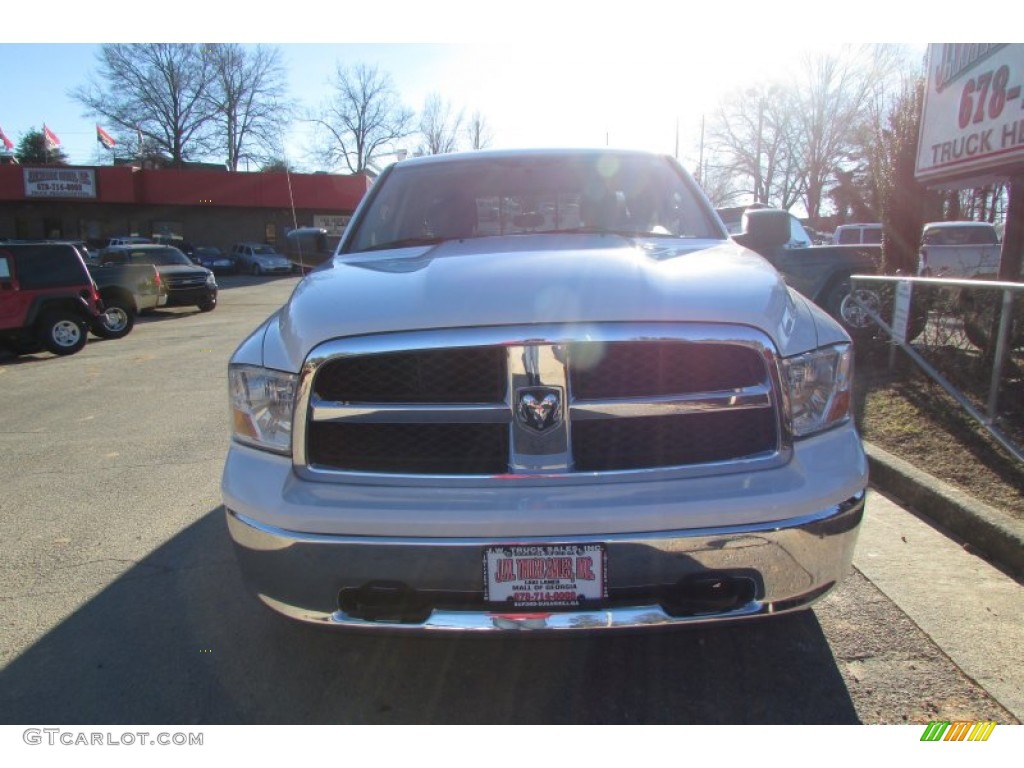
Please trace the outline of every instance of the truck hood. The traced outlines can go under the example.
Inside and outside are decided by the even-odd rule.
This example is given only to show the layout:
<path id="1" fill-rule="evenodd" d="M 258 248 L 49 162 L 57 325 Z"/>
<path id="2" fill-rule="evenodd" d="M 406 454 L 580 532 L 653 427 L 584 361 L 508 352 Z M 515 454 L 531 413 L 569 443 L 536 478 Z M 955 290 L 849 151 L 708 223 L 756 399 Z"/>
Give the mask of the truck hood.
<path id="1" fill-rule="evenodd" d="M 296 288 L 289 302 L 263 326 L 261 365 L 298 372 L 311 349 L 329 339 L 391 332 L 466 327 L 536 324 L 583 324 L 609 322 L 690 322 L 740 324 L 765 331 L 783 356 L 807 350 L 829 341 L 843 341 L 842 330 L 784 284 L 776 270 L 760 256 L 729 241 L 639 240 L 615 235 L 537 235 L 474 239 L 337 258 L 307 276 Z M 819 331 L 823 317 L 828 331 L 824 342 Z"/>

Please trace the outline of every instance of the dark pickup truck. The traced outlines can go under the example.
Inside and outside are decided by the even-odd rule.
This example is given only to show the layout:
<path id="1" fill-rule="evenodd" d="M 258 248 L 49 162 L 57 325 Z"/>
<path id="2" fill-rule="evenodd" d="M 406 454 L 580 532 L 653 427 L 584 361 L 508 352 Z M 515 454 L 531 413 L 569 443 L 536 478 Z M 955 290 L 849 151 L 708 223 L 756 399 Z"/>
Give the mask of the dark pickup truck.
<path id="1" fill-rule="evenodd" d="M 876 338 L 880 331 L 860 305 L 865 305 L 884 317 L 889 306 L 875 291 L 863 285 L 858 287 L 855 302 L 852 293 L 851 276 L 855 274 L 877 274 L 881 264 L 881 246 L 872 244 L 815 246 L 798 219 L 784 210 L 766 209 L 720 209 L 719 214 L 737 242 L 757 252 L 775 266 L 788 284 L 810 299 L 840 322 L 855 341 L 867 342 Z M 745 217 L 762 217 L 775 218 L 778 229 L 788 228 L 789 235 L 783 246 L 770 246 L 751 240 L 738 215 L 729 215 L 737 210 Z M 924 328 L 925 312 L 913 312 L 907 338 L 912 341 Z"/>

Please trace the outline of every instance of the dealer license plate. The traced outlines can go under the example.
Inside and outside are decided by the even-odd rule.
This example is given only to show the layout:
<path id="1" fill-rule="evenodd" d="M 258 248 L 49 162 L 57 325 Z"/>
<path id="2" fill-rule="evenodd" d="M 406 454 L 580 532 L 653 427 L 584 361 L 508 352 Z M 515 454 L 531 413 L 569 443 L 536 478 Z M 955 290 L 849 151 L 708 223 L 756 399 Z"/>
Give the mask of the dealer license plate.
<path id="1" fill-rule="evenodd" d="M 517 545 L 488 547 L 484 553 L 484 572 L 485 600 L 518 609 L 544 609 L 582 606 L 585 601 L 597 601 L 607 597 L 606 574 L 606 550 L 603 544 L 579 545 Z"/>

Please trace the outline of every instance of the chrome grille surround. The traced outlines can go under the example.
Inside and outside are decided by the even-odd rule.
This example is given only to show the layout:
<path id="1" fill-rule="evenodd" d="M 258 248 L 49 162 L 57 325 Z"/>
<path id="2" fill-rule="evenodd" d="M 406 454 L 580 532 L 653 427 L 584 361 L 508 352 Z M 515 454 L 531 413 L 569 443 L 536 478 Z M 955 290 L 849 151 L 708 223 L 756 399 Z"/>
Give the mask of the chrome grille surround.
<path id="1" fill-rule="evenodd" d="M 403 485 L 458 484 L 473 486 L 496 484 L 569 484 L 719 475 L 768 469 L 787 463 L 792 453 L 792 441 L 774 345 L 765 334 L 745 326 L 657 323 L 601 323 L 572 325 L 529 325 L 416 331 L 337 339 L 322 343 L 311 351 L 301 372 L 293 429 L 293 469 L 299 477 L 312 481 Z M 477 347 L 505 349 L 507 385 L 501 402 L 353 402 L 321 399 L 316 393 L 317 375 L 329 362 L 357 357 Z M 478 474 L 352 470 L 313 463 L 309 444 L 312 431 L 321 424 L 452 425 L 492 425 L 508 430 L 507 468 Z M 578 421 L 676 418 L 738 412 L 749 411 L 772 431 L 770 443 L 754 454 L 707 462 L 619 469 L 579 470 L 573 456 L 572 425 Z M 565 352 L 579 345 L 647 343 L 698 345 L 686 349 L 743 348 L 761 361 L 756 382 L 747 370 L 742 385 L 699 392 L 585 399 L 573 396 L 571 365 Z M 556 425 L 539 433 L 517 418 L 518 393 L 539 388 L 561 394 L 561 417 Z"/>

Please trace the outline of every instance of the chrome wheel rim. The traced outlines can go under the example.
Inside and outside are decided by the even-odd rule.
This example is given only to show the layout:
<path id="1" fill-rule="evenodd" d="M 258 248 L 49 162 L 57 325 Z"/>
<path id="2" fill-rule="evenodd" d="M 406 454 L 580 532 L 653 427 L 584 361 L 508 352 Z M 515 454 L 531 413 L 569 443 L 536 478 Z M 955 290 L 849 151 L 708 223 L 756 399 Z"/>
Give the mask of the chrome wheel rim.
<path id="1" fill-rule="evenodd" d="M 128 314 L 122 307 L 111 307 L 105 311 L 103 318 L 103 325 L 108 331 L 115 332 L 119 332 L 125 329 L 128 323 Z"/>
<path id="2" fill-rule="evenodd" d="M 840 313 L 845 323 L 851 328 L 863 329 L 871 327 L 873 322 L 865 307 L 875 314 L 879 314 L 881 305 L 880 297 L 874 291 L 859 289 L 848 294 L 842 301 L 840 308 Z"/>
<path id="3" fill-rule="evenodd" d="M 53 341 L 58 345 L 62 347 L 73 347 L 80 340 L 82 331 L 78 324 L 70 320 L 62 320 L 54 325 L 51 333 Z"/>

